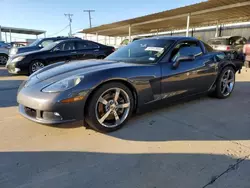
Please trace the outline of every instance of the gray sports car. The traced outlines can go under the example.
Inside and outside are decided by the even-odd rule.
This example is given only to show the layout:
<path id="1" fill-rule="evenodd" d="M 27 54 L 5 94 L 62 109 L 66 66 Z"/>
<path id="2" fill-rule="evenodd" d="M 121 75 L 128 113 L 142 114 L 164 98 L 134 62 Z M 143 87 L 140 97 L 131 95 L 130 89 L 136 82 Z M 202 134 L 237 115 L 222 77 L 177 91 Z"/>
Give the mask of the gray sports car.
<path id="1" fill-rule="evenodd" d="M 50 65 L 34 73 L 20 86 L 17 97 L 20 113 L 27 118 L 36 122 L 44 124 L 54 124 L 82 120 L 95 130 L 103 132 L 108 132 L 116 130 L 122 127 L 134 111 L 147 107 L 147 105 L 160 100 L 167 100 L 171 101 L 197 94 L 209 92 L 221 99 L 229 97 L 233 90 L 235 83 L 235 73 L 241 69 L 243 63 L 236 63 L 226 59 L 224 53 L 218 52 L 214 52 L 210 46 L 194 38 L 178 37 L 154 37 L 135 41 L 115 52 L 103 60 L 96 60 L 74 61 L 67 63 L 61 62 Z"/>

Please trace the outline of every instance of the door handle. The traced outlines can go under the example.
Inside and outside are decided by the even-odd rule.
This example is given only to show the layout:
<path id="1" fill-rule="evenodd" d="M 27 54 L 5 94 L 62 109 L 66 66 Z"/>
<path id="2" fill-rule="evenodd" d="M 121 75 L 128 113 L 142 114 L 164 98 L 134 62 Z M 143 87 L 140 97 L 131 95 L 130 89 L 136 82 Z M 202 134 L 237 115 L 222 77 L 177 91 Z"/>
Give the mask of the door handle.
<path id="1" fill-rule="evenodd" d="M 95 51 L 96 52 L 100 50 L 98 49 L 97 49 L 93 51 Z"/>
<path id="2" fill-rule="evenodd" d="M 71 54 L 77 54 L 77 52 L 71 52 Z"/>

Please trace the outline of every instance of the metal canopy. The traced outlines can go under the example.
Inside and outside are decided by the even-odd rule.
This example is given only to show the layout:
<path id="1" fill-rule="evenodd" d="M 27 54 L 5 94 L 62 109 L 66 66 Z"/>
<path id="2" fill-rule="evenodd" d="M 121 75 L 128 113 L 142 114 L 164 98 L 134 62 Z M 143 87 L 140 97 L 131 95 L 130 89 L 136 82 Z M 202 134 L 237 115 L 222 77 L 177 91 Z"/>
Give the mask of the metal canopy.
<path id="1" fill-rule="evenodd" d="M 22 28 L 18 28 L 8 27 L 0 26 L 1 33 L 2 32 L 8 32 L 20 34 L 25 34 L 34 35 L 38 35 L 46 33 L 46 31 L 40 30 L 26 29 Z"/>
<path id="2" fill-rule="evenodd" d="M 165 11 L 132 19 L 122 21 L 82 30 L 80 33 L 94 34 L 98 33 L 99 35 L 110 36 L 128 36 L 129 34 L 134 35 L 150 33 L 156 33 L 164 31 L 169 31 L 187 28 L 201 27 L 206 26 L 239 22 L 248 21 L 250 20 L 250 0 L 209 0 L 207 1 L 175 9 Z M 187 17 L 189 21 L 187 26 L 187 24 Z"/>

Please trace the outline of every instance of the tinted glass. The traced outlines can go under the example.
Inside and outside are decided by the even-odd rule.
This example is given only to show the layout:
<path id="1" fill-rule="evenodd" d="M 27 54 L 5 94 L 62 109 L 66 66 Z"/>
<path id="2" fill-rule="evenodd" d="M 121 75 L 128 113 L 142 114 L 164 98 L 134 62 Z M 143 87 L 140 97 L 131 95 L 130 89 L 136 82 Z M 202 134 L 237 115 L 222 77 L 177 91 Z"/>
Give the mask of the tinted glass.
<path id="1" fill-rule="evenodd" d="M 83 49 L 94 49 L 100 47 L 96 44 L 88 41 L 84 41 L 80 42 L 77 42 L 76 45 L 76 49 L 80 50 Z"/>
<path id="2" fill-rule="evenodd" d="M 64 42 L 60 44 L 55 48 L 59 50 L 56 51 L 66 51 L 75 50 L 75 46 L 74 42 Z"/>
<path id="3" fill-rule="evenodd" d="M 213 45 L 229 45 L 230 43 L 229 39 L 210 39 L 208 42 L 208 44 Z"/>
<path id="4" fill-rule="evenodd" d="M 197 42 L 195 41 L 185 41 L 187 42 L 182 42 L 176 45 L 176 46 L 173 50 L 171 54 L 171 61 L 173 62 L 177 60 L 177 58 L 178 58 L 182 56 L 188 56 L 192 55 L 196 57 L 202 55 L 202 53 L 203 53 L 201 48 Z"/>
<path id="5" fill-rule="evenodd" d="M 115 52 L 108 56 L 106 59 L 111 60 L 117 61 L 121 61 L 133 63 L 145 63 L 143 64 L 155 63 L 174 42 L 173 40 L 165 39 L 141 39 L 143 40 L 138 40 L 131 43 L 126 46 L 122 47 Z"/>

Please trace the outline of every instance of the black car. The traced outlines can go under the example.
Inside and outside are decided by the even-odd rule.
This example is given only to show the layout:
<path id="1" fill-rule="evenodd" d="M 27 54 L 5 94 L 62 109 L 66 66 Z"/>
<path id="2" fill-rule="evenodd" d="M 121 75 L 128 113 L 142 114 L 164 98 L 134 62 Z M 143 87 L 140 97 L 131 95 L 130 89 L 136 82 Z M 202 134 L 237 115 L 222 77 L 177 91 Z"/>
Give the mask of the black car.
<path id="1" fill-rule="evenodd" d="M 152 103 L 166 101 L 175 101 L 182 98 L 208 92 L 221 99 L 229 97 L 233 91 L 235 83 L 235 73 L 241 69 L 242 63 L 237 64 L 226 58 L 224 52 L 214 52 L 210 46 L 194 38 L 178 37 L 155 37 L 153 38 L 137 40 L 118 50 L 103 60 L 93 60 L 77 61 L 69 63 L 58 63 L 44 68 L 36 72 L 26 81 L 20 86 L 17 98 L 20 113 L 30 120 L 44 124 L 54 124 L 74 121 L 83 120 L 91 127 L 96 130 L 104 132 L 108 132 L 116 130 L 122 127 L 134 111 L 150 107 Z"/>
<path id="2" fill-rule="evenodd" d="M 17 55 L 18 54 L 28 52 L 39 50 L 56 41 L 66 40 L 75 39 L 77 39 L 74 37 L 51 37 L 49 38 L 38 39 L 34 41 L 34 42 L 27 46 L 23 47 L 18 47 L 14 46 L 10 49 L 9 56 Z M 79 37 L 78 39 L 80 39 Z"/>
<path id="3" fill-rule="evenodd" d="M 40 50 L 24 53 L 10 57 L 6 65 L 7 68 L 10 74 L 31 74 L 47 65 L 57 62 L 64 61 L 78 60 L 93 59 L 103 59 L 114 51 L 114 47 L 103 45 L 92 41 L 77 39 L 69 40 L 59 41 L 52 43 Z"/>

